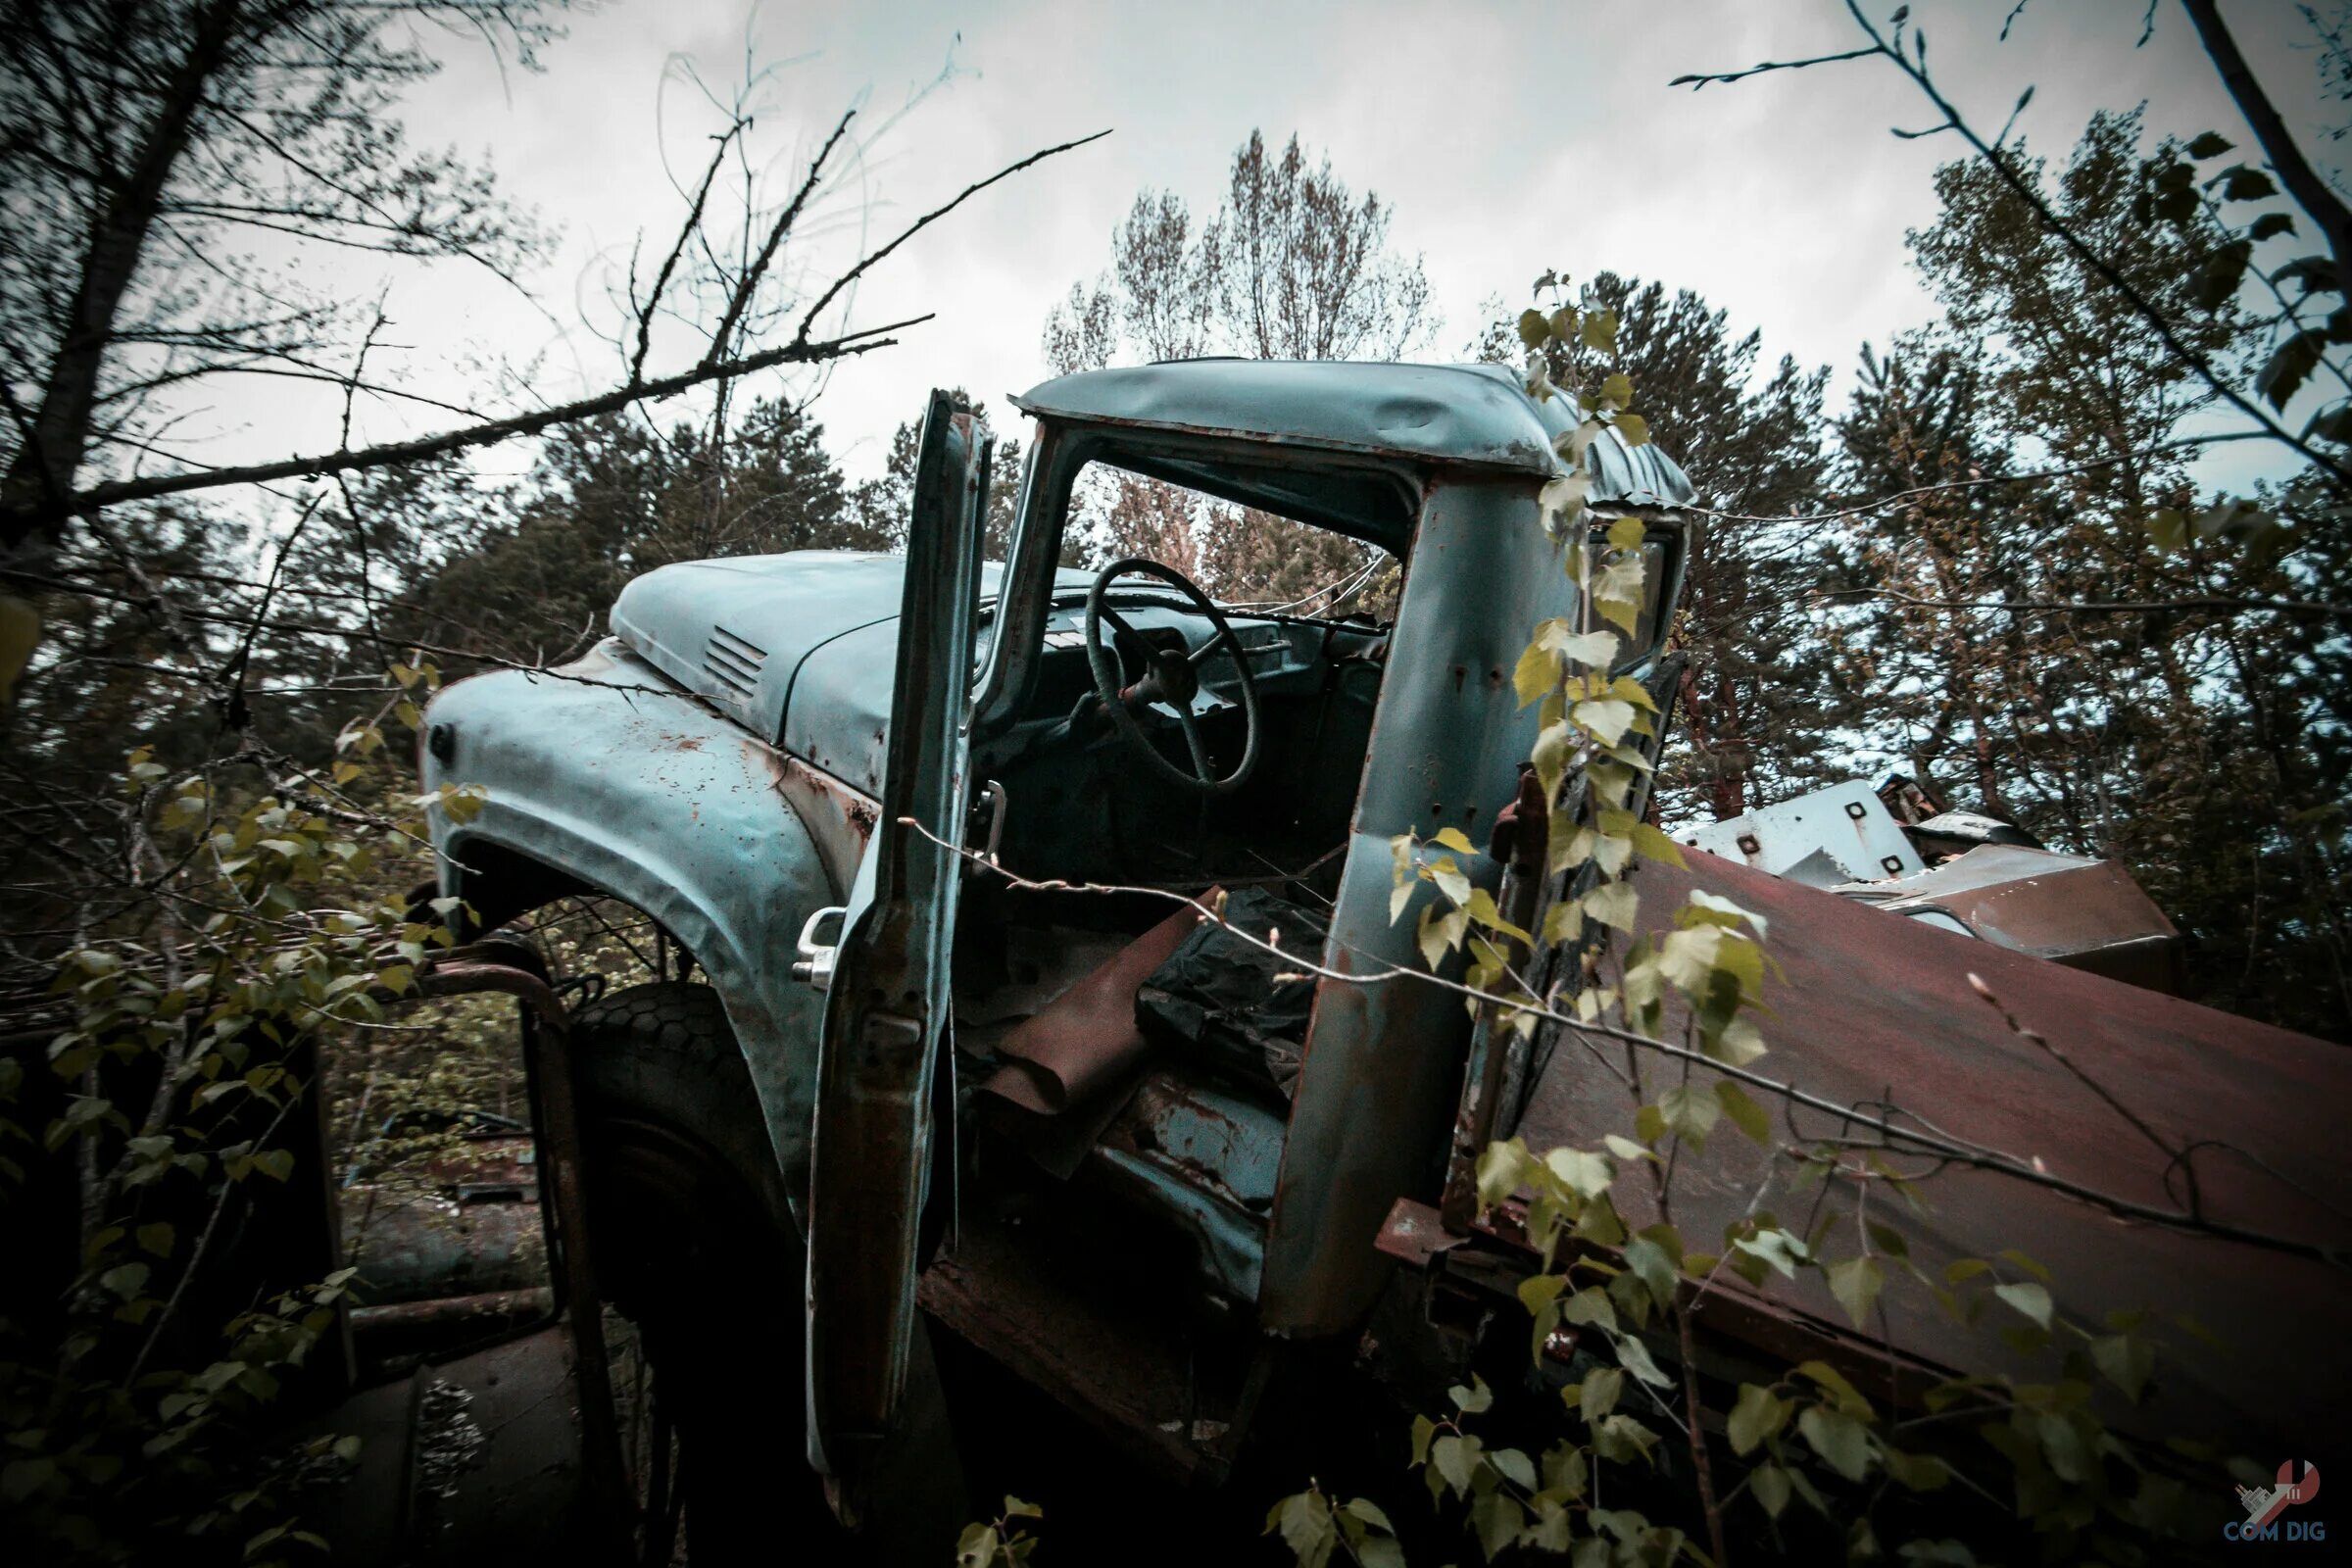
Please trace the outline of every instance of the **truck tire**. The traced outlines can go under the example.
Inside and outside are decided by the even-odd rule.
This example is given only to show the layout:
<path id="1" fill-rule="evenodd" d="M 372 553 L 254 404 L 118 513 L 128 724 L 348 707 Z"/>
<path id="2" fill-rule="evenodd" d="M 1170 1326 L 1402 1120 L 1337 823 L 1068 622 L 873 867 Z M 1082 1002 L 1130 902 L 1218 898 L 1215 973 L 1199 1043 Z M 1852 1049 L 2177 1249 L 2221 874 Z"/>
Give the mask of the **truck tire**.
<path id="1" fill-rule="evenodd" d="M 805 1451 L 805 1252 L 751 1077 L 714 989 L 701 984 L 662 981 L 612 993 L 579 1009 L 569 1031 L 581 1115 L 592 1259 L 605 1299 L 638 1329 L 663 1410 L 679 1432 L 685 1537 L 693 1564 L 946 1562 L 965 1514 L 960 1476 L 925 1337 L 919 1334 L 891 1500 L 854 1540 L 838 1526 Z"/>
<path id="2" fill-rule="evenodd" d="M 607 1303 L 634 1325 L 653 1372 L 662 1420 L 676 1427 L 687 1544 L 694 1564 L 795 1560 L 791 1546 L 805 1544 L 808 1560 L 833 1561 L 843 1543 L 803 1446 L 803 1254 L 751 1081 L 714 990 L 671 981 L 621 990 L 582 1008 L 572 1020 L 571 1041 L 581 1116 L 592 1260 Z"/>

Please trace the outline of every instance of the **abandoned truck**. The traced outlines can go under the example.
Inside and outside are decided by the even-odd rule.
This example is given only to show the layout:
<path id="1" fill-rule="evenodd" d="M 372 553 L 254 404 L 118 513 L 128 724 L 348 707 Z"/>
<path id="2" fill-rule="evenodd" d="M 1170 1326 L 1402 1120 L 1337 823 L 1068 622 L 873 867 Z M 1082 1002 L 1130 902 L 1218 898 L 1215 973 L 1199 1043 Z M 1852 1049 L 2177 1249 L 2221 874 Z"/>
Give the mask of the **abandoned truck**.
<path id="1" fill-rule="evenodd" d="M 1491 1346 L 1526 1364 L 1526 1321 L 1511 1287 L 1537 1266 L 1511 1211 L 1461 1201 L 1464 1164 L 1492 1138 L 1590 1145 L 1627 1119 L 1623 1095 L 1581 1048 L 1475 1024 L 1457 997 L 1410 978 L 1357 985 L 1348 976 L 1418 965 L 1412 917 L 1392 920 L 1393 837 L 1454 828 L 1482 846 L 1519 791 L 1536 725 L 1509 677 L 1531 625 L 1577 609 L 1538 502 L 1572 416 L 1499 368 L 1198 361 L 1070 374 L 1015 400 L 1035 424 L 1006 561 L 980 560 L 992 444 L 942 393 L 923 421 L 905 557 L 813 553 L 671 564 L 627 585 L 601 645 L 563 670 L 483 674 L 442 691 L 425 714 L 423 781 L 481 789 L 478 812 L 435 819 L 443 886 L 489 934 L 563 897 L 592 893 L 643 910 L 691 969 L 551 1016 L 541 1054 L 542 1156 L 589 1442 L 605 1441 L 602 1299 L 638 1327 L 682 1446 L 678 1485 L 606 1480 L 591 1507 L 689 1508 L 698 1553 L 773 1537 L 798 1478 L 877 1546 L 934 1559 L 964 1512 L 934 1346 L 985 1356 L 1168 1475 L 1213 1483 L 1236 1462 L 1292 1364 L 1340 1365 L 1425 1410 Z M 2331 1125 L 2351 1085 L 2335 1049 L 1705 855 L 1640 872 L 1653 911 L 1705 887 L 1768 915 L 1790 1004 L 1773 1035 L 1775 1068 L 1838 1103 L 1929 1103 L 1950 1131 L 2041 1155 L 2068 1179 L 2162 1204 L 2184 1173 L 1977 997 L 1971 972 L 2168 1137 L 2217 1141 L 2189 1161 L 2202 1209 L 2328 1248 L 2352 1244 L 2352 1182 Z M 2232 1344 L 2233 1358 L 2174 1373 L 2186 1425 L 2292 1445 L 2347 1408 L 2343 1357 L 2313 1354 L 2347 1318 L 2343 1273 L 2319 1256 L 2223 1247 L 1957 1169 L 1925 1213 L 1888 1213 L 1923 1264 L 2018 1246 L 2056 1266 L 2063 1311 L 2139 1304 L 2193 1314 Z M 1140 476 L 1347 538 L 1398 572 L 1382 614 L 1216 604 L 1167 562 L 1062 568 L 1074 496 L 1097 468 Z M 1915 1393 L 1920 1371 L 1998 1372 L 2008 1349 L 1966 1351 L 1888 1292 L 1890 1342 L 1851 1332 L 1824 1292 L 1770 1277 L 1720 1285 L 1704 1313 L 1707 1377 L 1809 1355 Z M 1651 602 L 1621 668 L 1671 698 L 1668 636 L 1695 497 L 1668 458 L 1609 435 L 1589 449 L 1593 517 L 1642 519 Z M 1764 1152 L 1720 1139 L 1691 1160 L 1678 1220 L 1694 1235 L 1740 1218 L 1787 1178 Z M 1317 967 L 1250 964 L 1169 895 L 1219 891 Z M 446 966 L 508 964 L 488 941 Z"/>

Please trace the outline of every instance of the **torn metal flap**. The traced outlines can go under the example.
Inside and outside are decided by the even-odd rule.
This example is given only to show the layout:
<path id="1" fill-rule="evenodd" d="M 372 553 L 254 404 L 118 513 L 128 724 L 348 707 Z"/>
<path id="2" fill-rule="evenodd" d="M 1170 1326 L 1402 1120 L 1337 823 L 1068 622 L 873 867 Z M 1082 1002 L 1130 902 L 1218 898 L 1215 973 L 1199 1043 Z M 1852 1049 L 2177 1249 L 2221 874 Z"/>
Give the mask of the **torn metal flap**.
<path id="1" fill-rule="evenodd" d="M 996 1044 L 1004 1062 L 980 1087 L 981 1095 L 1026 1115 L 1020 1133 L 1024 1147 L 1047 1170 L 1066 1179 L 1119 1109 L 1150 1048 L 1135 1022 L 1135 997 L 1140 986 L 1174 952 L 1200 920 L 1196 910 L 1184 908 L 1135 940 Z"/>

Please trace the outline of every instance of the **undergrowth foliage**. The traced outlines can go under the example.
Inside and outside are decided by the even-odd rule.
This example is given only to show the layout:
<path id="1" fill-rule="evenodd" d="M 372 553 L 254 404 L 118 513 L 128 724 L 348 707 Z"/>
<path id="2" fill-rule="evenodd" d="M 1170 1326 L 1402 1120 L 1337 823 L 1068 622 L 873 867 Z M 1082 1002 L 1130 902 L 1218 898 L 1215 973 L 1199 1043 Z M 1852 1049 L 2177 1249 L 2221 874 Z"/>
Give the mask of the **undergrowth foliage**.
<path id="1" fill-rule="evenodd" d="M 433 900 L 413 912 L 403 890 L 431 877 L 424 811 L 464 820 L 480 808 L 479 793 L 455 788 L 416 797 L 384 729 L 421 723 L 411 696 L 438 685 L 438 671 L 415 657 L 391 670 L 398 692 L 381 713 L 347 725 L 331 761 L 318 772 L 250 751 L 175 769 L 142 747 L 124 760 L 112 811 L 122 866 L 113 902 L 83 905 L 51 982 L 45 1084 L 13 1059 L 0 1061 L 0 1197 L 18 1222 L 33 1225 L 42 1172 L 70 1167 L 78 1186 L 78 1268 L 50 1320 L 0 1323 L 0 1488 L 12 1538 L 45 1559 L 285 1561 L 326 1549 L 295 1523 L 299 1482 L 334 1475 L 356 1459 L 358 1440 L 327 1434 L 268 1448 L 263 1437 L 284 1423 L 279 1397 L 322 1354 L 341 1354 L 340 1313 L 355 1273 L 272 1215 L 313 1215 L 292 1188 L 305 1119 L 318 1116 L 320 1041 L 386 1025 L 386 1005 L 414 991 L 419 966 L 454 941 L 455 900 Z"/>

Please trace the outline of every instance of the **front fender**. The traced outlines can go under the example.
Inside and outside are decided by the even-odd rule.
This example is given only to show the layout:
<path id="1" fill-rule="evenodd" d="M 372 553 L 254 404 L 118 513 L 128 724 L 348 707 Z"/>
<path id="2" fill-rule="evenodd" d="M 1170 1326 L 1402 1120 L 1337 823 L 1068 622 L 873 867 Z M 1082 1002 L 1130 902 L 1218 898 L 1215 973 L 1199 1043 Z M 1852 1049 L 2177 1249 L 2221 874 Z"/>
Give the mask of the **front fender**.
<path id="1" fill-rule="evenodd" d="M 426 788 L 476 786 L 485 793 L 478 812 L 461 826 L 436 809 L 430 813 L 443 892 L 460 896 L 495 922 L 569 890 L 607 894 L 641 908 L 697 958 L 719 997 L 746 1059 L 795 1214 L 805 1233 L 810 1133 L 824 995 L 789 976 L 798 930 L 815 908 L 844 902 L 873 821 L 873 804 L 783 754 L 678 690 L 613 638 L 577 662 L 550 672 L 506 671 L 463 680 L 440 693 L 427 710 L 422 773 Z"/>

